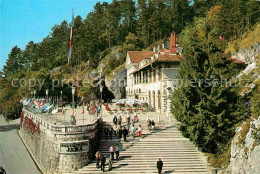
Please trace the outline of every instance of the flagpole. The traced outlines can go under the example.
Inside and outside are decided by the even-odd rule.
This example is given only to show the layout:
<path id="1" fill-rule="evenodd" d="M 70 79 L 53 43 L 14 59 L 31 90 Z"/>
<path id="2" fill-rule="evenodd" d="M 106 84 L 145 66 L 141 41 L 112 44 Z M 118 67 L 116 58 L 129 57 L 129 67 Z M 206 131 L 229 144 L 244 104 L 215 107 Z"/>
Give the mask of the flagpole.
<path id="1" fill-rule="evenodd" d="M 83 126 L 84 124 L 84 105 L 83 107 Z"/>
<path id="2" fill-rule="evenodd" d="M 73 43 L 71 46 L 71 68 L 72 82 L 72 90 L 74 86 L 73 72 L 72 59 L 72 53 Z M 74 10 L 72 7 L 72 24 L 73 26 L 74 24 Z M 74 95 L 72 91 L 72 110 L 74 106 L 75 108 L 74 103 Z M 73 34 L 73 27 L 72 25 L 71 31 L 72 29 L 71 33 L 72 31 L 72 36 Z M 73 36 L 71 37 L 73 38 Z"/>

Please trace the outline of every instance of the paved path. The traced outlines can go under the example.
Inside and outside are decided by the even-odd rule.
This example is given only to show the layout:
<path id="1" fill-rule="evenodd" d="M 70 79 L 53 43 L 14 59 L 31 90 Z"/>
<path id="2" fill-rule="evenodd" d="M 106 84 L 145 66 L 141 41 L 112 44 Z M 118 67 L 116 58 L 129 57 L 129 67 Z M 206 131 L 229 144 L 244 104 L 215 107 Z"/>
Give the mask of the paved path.
<path id="1" fill-rule="evenodd" d="M 19 127 L 19 123 L 20 119 L 17 119 L 13 121 L 9 124 L 5 122 L 3 117 L 4 116 L 0 115 L 0 165 L 2 165 L 5 170 L 6 170 L 7 174 L 39 174 L 41 173 L 38 169 L 20 138 L 17 132 L 17 130 Z"/>

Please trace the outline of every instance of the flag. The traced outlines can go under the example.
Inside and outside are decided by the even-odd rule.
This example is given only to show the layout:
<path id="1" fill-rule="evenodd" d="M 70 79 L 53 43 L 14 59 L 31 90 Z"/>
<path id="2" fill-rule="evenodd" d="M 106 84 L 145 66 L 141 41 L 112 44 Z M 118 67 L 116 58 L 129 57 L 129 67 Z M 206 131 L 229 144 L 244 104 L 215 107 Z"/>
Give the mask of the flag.
<path id="1" fill-rule="evenodd" d="M 68 55 L 68 62 L 67 67 L 70 68 L 71 66 L 71 59 L 72 45 L 73 34 L 74 20 L 74 12 L 72 15 L 72 24 L 70 34 L 70 41 Z"/>
<path id="2" fill-rule="evenodd" d="M 83 115 L 84 111 L 84 105 L 82 108 L 82 112 L 81 112 Z"/>

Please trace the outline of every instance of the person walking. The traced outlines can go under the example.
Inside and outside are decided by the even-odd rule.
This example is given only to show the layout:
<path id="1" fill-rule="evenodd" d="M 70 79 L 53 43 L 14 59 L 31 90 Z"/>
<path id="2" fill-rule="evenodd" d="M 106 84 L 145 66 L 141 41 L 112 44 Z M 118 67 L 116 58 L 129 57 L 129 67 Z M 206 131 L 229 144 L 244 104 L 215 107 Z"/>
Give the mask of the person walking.
<path id="1" fill-rule="evenodd" d="M 122 121 L 122 117 L 120 115 L 117 121 L 117 125 L 121 126 Z"/>
<path id="2" fill-rule="evenodd" d="M 113 127 L 112 129 L 112 126 L 109 130 L 108 128 L 108 131 L 111 141 L 112 139 Z"/>
<path id="3" fill-rule="evenodd" d="M 2 166 L 0 166 L 0 174 L 6 174 L 5 168 L 4 170 Z"/>
<path id="4" fill-rule="evenodd" d="M 157 164 L 158 174 L 161 174 L 162 172 L 163 163 L 159 157 L 159 161 L 158 159 Z"/>
<path id="5" fill-rule="evenodd" d="M 140 124 L 138 128 L 139 138 L 142 138 L 142 130 L 143 130 L 141 126 Z"/>
<path id="6" fill-rule="evenodd" d="M 126 142 L 126 138 L 128 134 L 128 131 L 125 126 L 123 130 L 124 142 Z"/>
<path id="7" fill-rule="evenodd" d="M 149 119 L 147 120 L 148 130 L 151 131 L 151 120 Z"/>
<path id="8" fill-rule="evenodd" d="M 114 145 L 110 145 L 112 146 L 109 148 L 110 155 L 112 160 L 114 160 L 114 156 L 115 150 Z"/>
<path id="9" fill-rule="evenodd" d="M 99 168 L 100 159 L 102 154 L 100 154 L 102 153 L 98 150 L 96 154 L 96 168 Z"/>
<path id="10" fill-rule="evenodd" d="M 118 143 L 115 147 L 116 156 L 116 160 L 119 161 L 119 147 Z"/>
<path id="11" fill-rule="evenodd" d="M 127 121 L 128 131 L 130 128 L 130 124 L 131 118 L 129 113 L 127 116 Z"/>
<path id="12" fill-rule="evenodd" d="M 152 132 L 155 132 L 155 123 L 153 119 L 151 123 L 152 128 Z"/>
<path id="13" fill-rule="evenodd" d="M 122 135 L 123 133 L 121 126 L 118 131 L 118 137 L 121 142 Z"/>
<path id="14" fill-rule="evenodd" d="M 135 128 L 134 124 L 131 124 L 131 128 L 133 139 L 135 136 L 135 132 L 136 128 Z"/>
<path id="15" fill-rule="evenodd" d="M 105 135 L 105 139 L 108 139 L 108 135 L 109 131 L 107 125 L 104 130 Z"/>
<path id="16" fill-rule="evenodd" d="M 114 126 L 116 127 L 117 125 L 117 119 L 118 121 L 116 114 L 113 119 Z"/>
<path id="17" fill-rule="evenodd" d="M 105 172 L 105 165 L 106 159 L 104 155 L 102 155 L 101 158 L 101 171 Z"/>
<path id="18" fill-rule="evenodd" d="M 109 158 L 108 163 L 109 163 L 109 167 L 108 171 L 112 171 L 112 166 L 113 162 L 111 158 Z"/>

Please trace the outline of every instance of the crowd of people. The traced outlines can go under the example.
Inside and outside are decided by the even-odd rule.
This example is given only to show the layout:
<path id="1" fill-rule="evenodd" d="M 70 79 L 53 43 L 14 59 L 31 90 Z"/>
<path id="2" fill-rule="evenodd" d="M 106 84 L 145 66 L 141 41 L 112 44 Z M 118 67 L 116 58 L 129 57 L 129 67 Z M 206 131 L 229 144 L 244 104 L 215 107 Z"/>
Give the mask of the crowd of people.
<path id="1" fill-rule="evenodd" d="M 141 125 L 141 124 L 137 127 L 134 126 L 139 122 L 138 116 L 135 112 L 134 115 L 131 120 L 131 118 L 130 114 L 127 114 L 127 116 L 125 119 L 126 124 L 123 127 L 122 123 L 123 121 L 121 116 L 114 116 L 112 122 L 113 122 L 113 126 L 105 126 L 104 131 L 105 139 L 109 139 L 112 140 L 113 138 L 113 134 L 121 141 L 122 137 L 124 142 L 128 141 L 127 140 L 127 136 L 131 134 L 134 139 L 138 131 L 138 136 L 139 138 L 143 138 L 143 134 L 142 133 L 143 129 Z M 119 161 L 120 153 L 120 149 L 119 144 L 114 145 L 112 144 L 109 148 L 109 156 L 104 156 L 99 150 L 96 154 L 96 159 L 97 159 L 96 163 L 96 167 L 101 169 L 104 173 L 105 170 L 106 158 L 108 158 L 108 162 L 109 166 L 108 172 L 112 170 L 112 165 L 114 160 Z M 155 132 L 155 124 L 154 120 L 152 120 L 148 119 L 147 122 L 148 130 L 152 132 Z M 159 160 L 157 163 L 157 168 L 159 173 L 161 172 L 162 168 L 162 162 L 159 158 Z"/>

